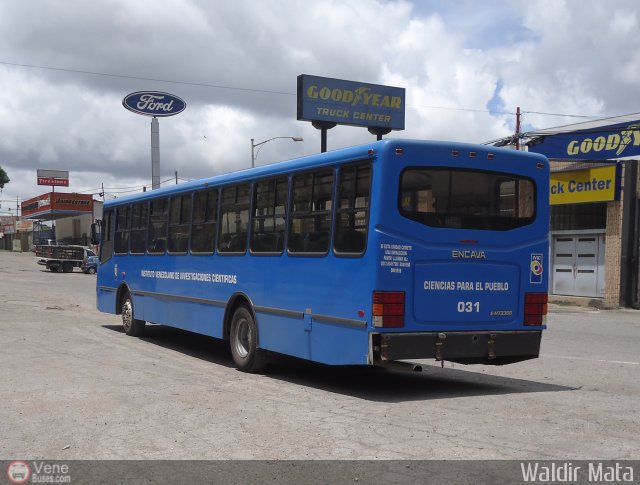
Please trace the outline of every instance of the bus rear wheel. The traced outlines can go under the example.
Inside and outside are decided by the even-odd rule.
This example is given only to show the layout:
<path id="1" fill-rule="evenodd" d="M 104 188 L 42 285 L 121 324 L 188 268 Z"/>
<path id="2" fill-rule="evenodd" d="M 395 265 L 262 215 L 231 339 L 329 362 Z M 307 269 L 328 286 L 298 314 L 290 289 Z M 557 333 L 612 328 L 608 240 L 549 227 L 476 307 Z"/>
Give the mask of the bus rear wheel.
<path id="1" fill-rule="evenodd" d="M 230 331 L 230 346 L 233 359 L 238 369 L 244 372 L 254 373 L 259 372 L 266 366 L 266 356 L 264 351 L 258 348 L 258 332 L 256 323 L 251 312 L 246 306 L 242 305 L 237 308 L 233 314 Z"/>
<path id="2" fill-rule="evenodd" d="M 133 306 L 131 297 L 128 292 L 124 297 L 122 302 L 121 311 L 123 326 L 125 333 L 130 336 L 139 336 L 143 333 L 146 321 L 135 319 L 134 317 Z"/>

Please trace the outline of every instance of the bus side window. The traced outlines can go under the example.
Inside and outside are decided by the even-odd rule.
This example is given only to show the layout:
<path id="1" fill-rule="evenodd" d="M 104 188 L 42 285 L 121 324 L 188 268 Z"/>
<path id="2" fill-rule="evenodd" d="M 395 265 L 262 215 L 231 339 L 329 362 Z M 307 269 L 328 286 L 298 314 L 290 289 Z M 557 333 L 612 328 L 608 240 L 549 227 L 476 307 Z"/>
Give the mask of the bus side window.
<path id="1" fill-rule="evenodd" d="M 222 191 L 220 217 L 220 226 L 218 242 L 218 253 L 230 253 L 241 254 L 246 253 L 248 229 L 250 187 L 249 183 L 241 185 L 224 188 Z"/>
<path id="2" fill-rule="evenodd" d="M 169 217 L 168 240 L 168 252 L 174 254 L 186 254 L 188 249 L 191 215 L 191 193 L 178 196 L 171 197 L 170 202 Z"/>
<path id="3" fill-rule="evenodd" d="M 150 203 L 150 211 L 147 244 L 147 251 L 152 254 L 160 254 L 164 253 L 166 249 L 168 212 L 167 210 L 168 202 L 166 198 L 152 200 Z"/>
<path id="4" fill-rule="evenodd" d="M 130 212 L 130 205 L 116 208 L 115 229 L 115 235 L 114 250 L 115 254 L 126 254 L 129 249 Z"/>
<path id="5" fill-rule="evenodd" d="M 371 163 L 364 164 L 347 166 L 340 169 L 334 238 L 334 252 L 339 253 L 362 255 L 366 247 L 371 184 Z"/>
<path id="6" fill-rule="evenodd" d="M 102 226 L 102 238 L 100 246 L 100 262 L 103 263 L 110 259 L 113 253 L 112 228 L 113 210 L 109 209 L 104 212 Z"/>
<path id="7" fill-rule="evenodd" d="M 255 184 L 250 250 L 254 253 L 282 253 L 284 244 L 285 220 L 287 209 L 288 182 L 286 177 L 278 177 L 280 178 L 261 181 Z"/>
<path id="8" fill-rule="evenodd" d="M 205 254 L 212 254 L 215 247 L 216 226 L 217 220 L 218 190 L 214 189 L 205 191 L 195 192 L 193 200 L 193 209 L 191 230 L 190 247 L 192 253 Z"/>
<path id="9" fill-rule="evenodd" d="M 148 202 L 143 202 L 132 206 L 132 212 L 130 238 L 130 254 L 144 254 L 146 249 L 147 243 L 148 218 L 149 206 Z"/>
<path id="10" fill-rule="evenodd" d="M 325 254 L 329 251 L 334 178 L 334 169 L 323 169 L 315 172 L 301 174 L 293 176 L 293 190 L 292 205 L 290 213 L 287 249 L 290 253 L 300 253 Z"/>

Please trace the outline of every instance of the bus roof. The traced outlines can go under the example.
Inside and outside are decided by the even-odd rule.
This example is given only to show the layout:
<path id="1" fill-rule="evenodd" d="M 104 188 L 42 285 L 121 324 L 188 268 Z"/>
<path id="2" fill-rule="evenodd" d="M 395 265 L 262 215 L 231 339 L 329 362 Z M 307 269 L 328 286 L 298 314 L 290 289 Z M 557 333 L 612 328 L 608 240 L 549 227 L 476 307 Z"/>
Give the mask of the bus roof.
<path id="1" fill-rule="evenodd" d="M 542 155 L 483 145 L 449 141 L 414 140 L 410 139 L 385 139 L 380 141 L 334 150 L 252 168 L 248 168 L 199 179 L 158 189 L 131 195 L 105 202 L 105 208 L 133 202 L 148 200 L 164 196 L 170 196 L 174 194 L 238 183 L 247 180 L 252 180 L 288 172 L 313 168 L 338 162 L 362 160 L 373 156 L 368 150 L 379 153 L 385 149 L 392 150 L 397 147 L 424 146 L 439 149 L 464 148 L 472 149 L 480 154 L 489 153 L 508 153 L 512 157 L 533 157 L 546 160 Z"/>

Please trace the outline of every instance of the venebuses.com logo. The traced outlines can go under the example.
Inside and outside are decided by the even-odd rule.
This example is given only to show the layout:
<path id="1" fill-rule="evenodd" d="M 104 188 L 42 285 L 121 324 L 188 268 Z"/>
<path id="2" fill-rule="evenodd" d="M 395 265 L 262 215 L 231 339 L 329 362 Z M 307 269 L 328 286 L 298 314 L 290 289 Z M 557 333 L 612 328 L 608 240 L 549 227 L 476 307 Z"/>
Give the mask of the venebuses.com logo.
<path id="1" fill-rule="evenodd" d="M 26 462 L 20 461 L 14 461 L 9 464 L 7 471 L 7 475 L 11 483 L 20 484 L 27 483 L 30 477 L 31 473 L 29 466 Z"/>
<path id="2" fill-rule="evenodd" d="M 7 474 L 10 482 L 14 484 L 37 483 L 70 483 L 71 481 L 69 465 L 65 463 L 51 463 L 35 461 L 31 462 L 31 465 L 24 461 L 13 461 L 8 465 Z"/>

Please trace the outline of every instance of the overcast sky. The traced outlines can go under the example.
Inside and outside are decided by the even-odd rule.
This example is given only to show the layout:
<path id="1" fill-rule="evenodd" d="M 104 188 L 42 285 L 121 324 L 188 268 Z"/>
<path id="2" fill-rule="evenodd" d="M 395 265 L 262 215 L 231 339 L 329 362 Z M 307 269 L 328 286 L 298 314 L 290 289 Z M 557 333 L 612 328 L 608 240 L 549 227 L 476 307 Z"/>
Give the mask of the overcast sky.
<path id="1" fill-rule="evenodd" d="M 0 3 L 0 163 L 12 181 L 2 191 L 0 215 L 20 201 L 51 190 L 35 184 L 37 168 L 70 171 L 70 192 L 97 192 L 103 182 L 108 195 L 151 184 L 150 118 L 131 113 L 122 107 L 123 96 L 135 91 L 156 90 L 172 93 L 187 101 L 187 110 L 176 116 L 160 119 L 161 180 L 198 178 L 251 166 L 251 137 L 257 142 L 276 136 L 302 136 L 305 141 L 275 140 L 261 147 L 257 165 L 319 152 L 321 135 L 308 122 L 296 121 L 296 77 L 302 73 L 406 88 L 406 129 L 388 135 L 393 137 L 482 142 L 510 135 L 514 132 L 516 106 L 522 107 L 525 129 L 541 129 L 585 120 L 574 116 L 603 117 L 639 112 L 638 84 L 640 79 L 640 2 L 636 0 L 453 0 L 397 1 L 369 0 L 135 0 L 5 0 Z M 340 126 L 328 131 L 329 150 L 374 140 L 365 128 Z"/>

